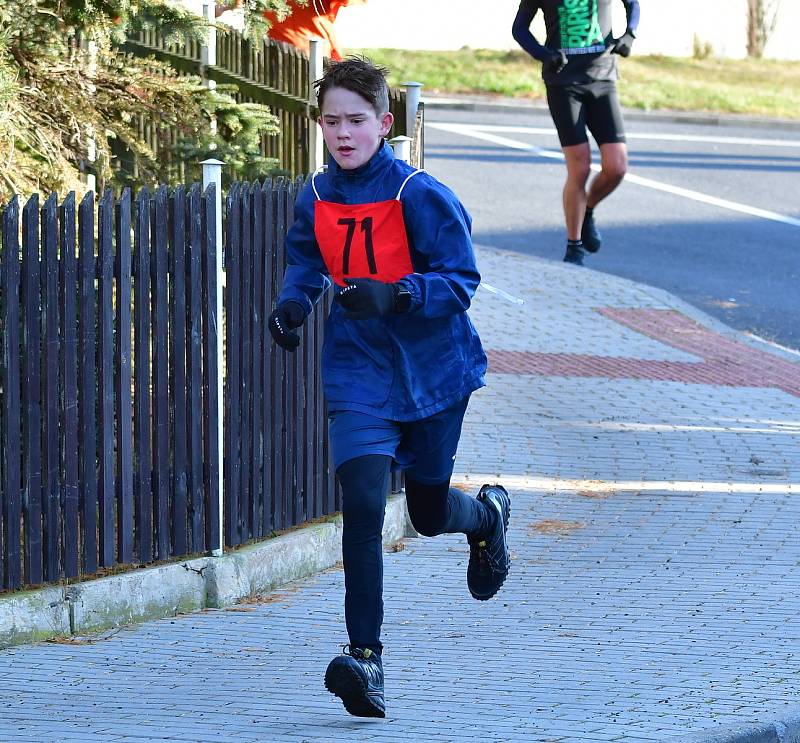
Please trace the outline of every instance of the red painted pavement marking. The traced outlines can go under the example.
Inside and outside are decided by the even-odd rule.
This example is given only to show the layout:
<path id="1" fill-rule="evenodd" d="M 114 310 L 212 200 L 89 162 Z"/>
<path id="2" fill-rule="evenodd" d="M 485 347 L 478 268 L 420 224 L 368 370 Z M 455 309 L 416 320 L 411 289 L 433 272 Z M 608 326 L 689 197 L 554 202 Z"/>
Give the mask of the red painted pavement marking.
<path id="1" fill-rule="evenodd" d="M 625 378 L 737 387 L 777 388 L 800 398 L 800 365 L 725 337 L 704 327 L 681 313 L 673 310 L 598 308 L 599 313 L 642 334 L 702 358 L 699 362 L 658 361 L 623 357 L 488 350 L 489 370 L 494 373 L 527 374 L 546 376 Z"/>

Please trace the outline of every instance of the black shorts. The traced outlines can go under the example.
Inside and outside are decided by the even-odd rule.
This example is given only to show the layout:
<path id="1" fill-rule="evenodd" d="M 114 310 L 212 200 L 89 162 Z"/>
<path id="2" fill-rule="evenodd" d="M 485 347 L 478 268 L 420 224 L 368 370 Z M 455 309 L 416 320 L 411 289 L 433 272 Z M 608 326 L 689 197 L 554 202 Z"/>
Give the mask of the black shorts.
<path id="1" fill-rule="evenodd" d="M 626 141 L 621 111 L 617 96 L 615 83 L 611 81 L 599 81 L 587 83 L 577 83 L 568 85 L 547 87 L 547 101 L 562 147 L 576 145 L 588 142 L 587 127 L 599 145 L 610 143 L 622 143 Z"/>
<path id="2" fill-rule="evenodd" d="M 350 459 L 371 455 L 384 455 L 393 457 L 399 468 L 403 469 L 419 483 L 436 484 L 447 480 L 453 472 L 454 461 L 469 397 L 461 401 L 446 409 L 421 420 L 406 422 L 399 422 L 356 411 L 337 411 L 329 413 L 329 433 L 335 469 Z"/>

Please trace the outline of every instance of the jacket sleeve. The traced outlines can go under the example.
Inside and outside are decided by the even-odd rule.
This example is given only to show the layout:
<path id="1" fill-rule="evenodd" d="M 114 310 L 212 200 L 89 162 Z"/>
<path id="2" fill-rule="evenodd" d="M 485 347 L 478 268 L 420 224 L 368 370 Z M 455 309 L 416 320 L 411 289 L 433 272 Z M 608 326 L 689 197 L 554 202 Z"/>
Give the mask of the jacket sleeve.
<path id="1" fill-rule="evenodd" d="M 530 26 L 539 8 L 539 3 L 534 0 L 522 0 L 512 26 L 512 35 L 515 40 L 522 48 L 525 51 L 534 58 L 540 61 L 544 60 L 545 56 L 545 47 L 537 41 L 530 31 Z"/>
<path id="2" fill-rule="evenodd" d="M 471 218 L 454 194 L 445 186 L 426 174 L 421 174 L 410 181 L 403 202 L 404 217 L 416 271 L 401 280 L 412 295 L 410 312 L 422 317 L 433 318 L 444 317 L 466 311 L 480 281 L 471 239 Z"/>
<path id="3" fill-rule="evenodd" d="M 311 188 L 308 184 L 300 194 L 295 206 L 295 220 L 288 231 L 285 244 L 286 248 L 287 264 L 283 279 L 283 285 L 277 300 L 278 305 L 288 301 L 298 301 L 304 308 L 307 314 L 311 313 L 313 306 L 329 287 L 331 283 L 315 237 L 314 228 L 314 196 Z"/>
<path id="4" fill-rule="evenodd" d="M 626 12 L 627 24 L 627 29 L 635 35 L 635 33 L 639 23 L 640 9 L 638 0 L 623 0 Z"/>

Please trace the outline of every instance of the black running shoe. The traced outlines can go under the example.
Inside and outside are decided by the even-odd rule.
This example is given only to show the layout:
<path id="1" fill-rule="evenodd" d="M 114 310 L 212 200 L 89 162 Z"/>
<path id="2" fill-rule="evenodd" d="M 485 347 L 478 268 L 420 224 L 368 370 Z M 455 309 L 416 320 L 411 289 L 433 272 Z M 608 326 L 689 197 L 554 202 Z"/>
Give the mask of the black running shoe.
<path id="1" fill-rule="evenodd" d="M 563 261 L 569 263 L 580 266 L 583 266 L 583 260 L 585 252 L 584 247 L 568 245 L 566 251 Z"/>
<path id="2" fill-rule="evenodd" d="M 587 213 L 584 219 L 581 233 L 581 237 L 585 250 L 591 253 L 596 253 L 600 248 L 602 244 L 602 237 L 596 227 L 593 215 L 592 213 Z"/>
<path id="3" fill-rule="evenodd" d="M 368 649 L 354 648 L 344 646 L 342 655 L 335 657 L 327 667 L 324 682 L 327 690 L 341 699 L 346 710 L 353 716 L 385 718 L 384 678 L 381 657 Z"/>
<path id="4" fill-rule="evenodd" d="M 487 600 L 495 595 L 504 582 L 509 571 L 511 561 L 506 538 L 510 513 L 510 498 L 506 490 L 501 485 L 486 485 L 482 487 L 477 498 L 490 508 L 497 511 L 497 517 L 492 534 L 483 539 L 468 539 L 470 546 L 470 555 L 467 573 L 467 582 L 471 595 L 478 600 Z"/>

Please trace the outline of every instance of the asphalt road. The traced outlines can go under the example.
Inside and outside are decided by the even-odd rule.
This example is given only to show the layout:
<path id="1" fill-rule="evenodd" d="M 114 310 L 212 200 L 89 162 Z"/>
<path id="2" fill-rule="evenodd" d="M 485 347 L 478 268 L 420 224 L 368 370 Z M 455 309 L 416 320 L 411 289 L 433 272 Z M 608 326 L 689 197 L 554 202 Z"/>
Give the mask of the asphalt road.
<path id="1" fill-rule="evenodd" d="M 800 130 L 748 126 L 725 126 L 628 120 L 630 164 L 628 179 L 595 212 L 605 242 L 601 251 L 585 261 L 590 268 L 664 288 L 732 326 L 796 350 L 800 347 Z M 452 187 L 473 216 L 473 234 L 476 244 L 518 251 L 556 260 L 563 258 L 565 239 L 560 199 L 565 171 L 557 138 L 547 111 L 532 108 L 516 112 L 455 110 L 426 106 L 425 169 Z"/>

